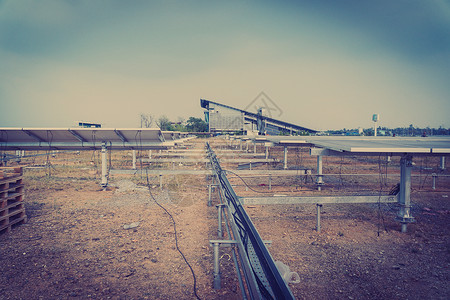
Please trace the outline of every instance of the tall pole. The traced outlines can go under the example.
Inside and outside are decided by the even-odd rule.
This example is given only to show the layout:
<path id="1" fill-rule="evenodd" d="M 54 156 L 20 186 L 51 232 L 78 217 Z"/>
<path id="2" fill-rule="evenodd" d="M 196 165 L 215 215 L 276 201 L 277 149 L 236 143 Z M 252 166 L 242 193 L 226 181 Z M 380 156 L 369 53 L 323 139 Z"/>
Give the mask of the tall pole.
<path id="1" fill-rule="evenodd" d="M 103 142 L 102 145 L 101 153 L 102 161 L 102 172 L 101 181 L 101 185 L 105 190 L 108 184 L 107 171 L 107 149 L 106 142 Z"/>
<path id="2" fill-rule="evenodd" d="M 287 146 L 284 146 L 284 169 L 287 169 L 287 155 L 288 151 Z"/>
<path id="3" fill-rule="evenodd" d="M 323 185 L 323 175 L 322 170 L 323 172 L 322 161 L 322 155 L 318 155 L 320 156 L 317 156 L 317 181 L 316 179 L 317 188 L 320 192 L 321 190 L 321 185 Z"/>
<path id="4" fill-rule="evenodd" d="M 132 150 L 132 169 L 135 170 L 136 170 L 136 150 Z"/>
<path id="5" fill-rule="evenodd" d="M 411 186 L 411 178 L 412 160 L 412 156 L 406 156 L 401 158 L 400 163 L 401 171 L 399 199 L 400 208 L 399 209 L 398 214 L 396 219 L 401 223 L 401 232 L 407 232 L 407 224 L 414 222 L 414 217 L 411 216 L 411 206 L 410 202 Z"/>

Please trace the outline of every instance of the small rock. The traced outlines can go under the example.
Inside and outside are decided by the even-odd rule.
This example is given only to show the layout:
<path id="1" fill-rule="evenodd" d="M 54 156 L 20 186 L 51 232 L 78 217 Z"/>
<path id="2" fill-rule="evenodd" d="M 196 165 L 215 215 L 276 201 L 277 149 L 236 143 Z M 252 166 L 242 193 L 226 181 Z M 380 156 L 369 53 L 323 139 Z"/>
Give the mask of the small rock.
<path id="1" fill-rule="evenodd" d="M 157 261 L 157 259 L 156 258 L 152 258 L 151 261 L 151 262 L 156 263 Z"/>
<path id="2" fill-rule="evenodd" d="M 122 227 L 126 230 L 136 228 L 140 225 L 140 222 L 134 222 L 130 224 L 126 224 Z"/>

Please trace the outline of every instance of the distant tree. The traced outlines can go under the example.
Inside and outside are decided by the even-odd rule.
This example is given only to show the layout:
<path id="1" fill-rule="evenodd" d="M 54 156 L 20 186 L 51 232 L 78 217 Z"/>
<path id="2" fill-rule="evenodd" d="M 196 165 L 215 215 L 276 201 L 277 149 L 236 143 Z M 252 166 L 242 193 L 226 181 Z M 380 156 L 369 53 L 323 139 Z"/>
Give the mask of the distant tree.
<path id="1" fill-rule="evenodd" d="M 152 126 L 153 121 L 154 117 L 151 115 L 145 114 L 141 114 L 140 116 L 140 120 L 141 128 L 151 128 Z"/>
<path id="2" fill-rule="evenodd" d="M 192 132 L 207 132 L 208 130 L 208 124 L 200 118 L 191 117 L 187 120 L 186 125 L 186 127 L 187 131 Z"/>
<path id="3" fill-rule="evenodd" d="M 168 116 L 162 115 L 164 116 L 160 116 L 156 122 L 157 126 L 163 131 L 174 131 L 174 129 L 171 123 L 167 117 Z"/>

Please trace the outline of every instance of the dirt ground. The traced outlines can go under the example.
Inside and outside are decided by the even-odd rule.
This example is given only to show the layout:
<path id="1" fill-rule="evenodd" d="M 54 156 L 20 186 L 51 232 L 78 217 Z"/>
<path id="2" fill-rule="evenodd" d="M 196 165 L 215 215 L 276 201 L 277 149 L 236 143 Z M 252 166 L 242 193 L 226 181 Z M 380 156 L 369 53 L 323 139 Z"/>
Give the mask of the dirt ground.
<path id="1" fill-rule="evenodd" d="M 166 176 L 162 190 L 156 177 L 149 177 L 149 190 L 146 175 L 114 175 L 110 177 L 111 184 L 107 191 L 100 189 L 99 162 L 98 152 L 71 152 L 31 158 L 21 161 L 29 166 L 25 171 L 27 223 L 16 227 L 8 234 L 0 234 L 0 299 L 195 299 L 194 284 L 196 293 L 200 299 L 242 299 L 230 249 L 221 249 L 222 290 L 213 290 L 213 258 L 209 240 L 217 238 L 217 193 L 213 197 L 213 207 L 207 206 L 209 176 Z M 300 283 L 289 285 L 296 299 L 448 299 L 450 294 L 449 276 L 450 256 L 449 228 L 450 224 L 450 177 L 439 177 L 435 191 L 431 189 L 431 173 L 450 174 L 437 170 L 438 160 L 434 158 L 415 158 L 413 172 L 412 213 L 417 222 L 408 225 L 408 233 L 400 233 L 400 224 L 394 220 L 397 207 L 393 204 L 359 204 L 323 205 L 321 233 L 315 231 L 315 205 L 282 205 L 246 206 L 247 211 L 263 239 L 272 241 L 269 251 L 275 260 L 280 260 L 300 275 Z M 273 177 L 270 192 L 266 177 L 243 178 L 250 189 L 236 176 L 228 176 L 239 196 L 284 194 L 289 195 L 338 195 L 387 192 L 399 181 L 398 157 L 386 164 L 384 157 L 324 158 L 324 174 L 335 174 L 326 177 L 322 192 L 317 192 L 313 176 Z M 305 167 L 315 172 L 315 158 L 309 156 L 307 149 L 289 149 L 290 169 Z M 111 163 L 114 168 L 131 168 L 131 157 L 128 151 L 112 153 Z M 229 144 L 212 138 L 211 144 L 218 153 Z M 200 139 L 189 144 L 189 149 L 202 149 L 205 141 Z M 271 156 L 281 160 L 283 156 L 282 149 L 270 149 Z M 281 162 L 262 166 L 258 169 L 282 169 Z M 182 168 L 205 169 L 204 164 L 193 164 Z M 224 168 L 234 170 L 238 165 L 226 164 Z M 162 164 L 151 168 L 170 168 Z M 42 166 L 51 161 L 52 168 Z M 346 174 L 373 174 L 359 176 Z M 177 249 L 181 251 L 189 265 Z"/>

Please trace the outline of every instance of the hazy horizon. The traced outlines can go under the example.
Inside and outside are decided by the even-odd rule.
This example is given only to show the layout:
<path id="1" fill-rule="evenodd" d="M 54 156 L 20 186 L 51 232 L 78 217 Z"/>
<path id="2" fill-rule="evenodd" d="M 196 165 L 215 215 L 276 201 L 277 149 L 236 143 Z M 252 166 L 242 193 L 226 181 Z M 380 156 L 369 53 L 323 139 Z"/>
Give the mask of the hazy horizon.
<path id="1" fill-rule="evenodd" d="M 102 123 L 104 127 L 140 127 L 140 114 L 164 115 L 175 121 L 179 118 L 203 117 L 200 98 L 244 109 L 263 91 L 283 112 L 275 118 L 317 130 L 372 127 L 372 114 L 380 114 L 379 126 L 394 127 L 450 127 L 450 3 L 444 0 L 416 1 L 349 1 L 223 1 L 219 2 L 131 1 L 22 1 L 2 0 L 0 4 L 0 127 L 73 127 L 80 121 Z"/>

